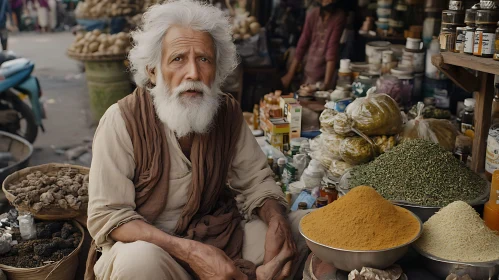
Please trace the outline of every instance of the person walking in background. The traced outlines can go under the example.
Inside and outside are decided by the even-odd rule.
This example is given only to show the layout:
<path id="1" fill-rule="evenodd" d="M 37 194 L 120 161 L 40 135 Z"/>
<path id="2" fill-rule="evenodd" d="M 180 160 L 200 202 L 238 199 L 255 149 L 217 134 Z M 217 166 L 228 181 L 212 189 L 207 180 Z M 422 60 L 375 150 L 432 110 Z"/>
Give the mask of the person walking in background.
<path id="1" fill-rule="evenodd" d="M 49 4 L 47 0 L 37 0 L 36 5 L 37 12 L 38 16 L 38 24 L 42 33 L 45 32 L 49 31 L 49 14 L 50 8 Z"/>
<path id="2" fill-rule="evenodd" d="M 14 18 L 13 16 L 13 21 L 11 22 L 13 26 L 14 27 L 20 31 L 24 30 L 23 29 L 22 18 L 22 14 L 24 7 L 24 5 L 23 0 L 10 0 L 10 3 L 12 12 L 15 16 Z"/>
<path id="3" fill-rule="evenodd" d="M 10 5 L 9 0 L 0 0 L 0 41 L 2 45 L 2 50 L 5 51 L 7 50 L 8 36 L 9 30 L 8 32 L 7 25 L 7 17 L 9 17 L 9 19 L 12 23 L 12 13 Z"/>
<path id="4" fill-rule="evenodd" d="M 56 29 L 57 25 L 57 1 L 55 0 L 48 0 L 49 10 L 49 15 L 48 26 L 50 31 L 54 31 Z"/>

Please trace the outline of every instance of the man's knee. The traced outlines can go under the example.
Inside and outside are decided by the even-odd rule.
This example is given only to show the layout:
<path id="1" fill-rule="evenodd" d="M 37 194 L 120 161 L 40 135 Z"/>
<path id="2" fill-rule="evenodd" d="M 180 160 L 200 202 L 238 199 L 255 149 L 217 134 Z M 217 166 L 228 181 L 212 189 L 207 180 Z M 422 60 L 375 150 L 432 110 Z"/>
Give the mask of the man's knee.
<path id="1" fill-rule="evenodd" d="M 162 266 L 160 260 L 165 257 L 162 255 L 168 255 L 163 249 L 153 244 L 141 241 L 131 243 L 125 244 L 123 243 L 115 245 L 119 251 L 116 256 L 113 263 L 113 275 L 119 279 L 125 279 L 131 276 L 135 273 L 139 273 L 143 276 L 144 271 L 160 271 Z M 122 278 L 119 276 L 125 276 Z"/>

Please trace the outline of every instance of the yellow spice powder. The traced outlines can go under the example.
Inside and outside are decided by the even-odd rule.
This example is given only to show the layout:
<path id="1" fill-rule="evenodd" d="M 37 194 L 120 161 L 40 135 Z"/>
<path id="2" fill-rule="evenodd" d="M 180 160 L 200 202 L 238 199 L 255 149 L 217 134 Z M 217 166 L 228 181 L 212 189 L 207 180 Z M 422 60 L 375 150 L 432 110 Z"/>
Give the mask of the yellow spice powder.
<path id="1" fill-rule="evenodd" d="M 394 205 L 385 199 L 372 188 L 367 186 L 355 187 L 343 197 L 332 203 L 309 214 L 302 219 L 301 226 L 303 233 L 310 239 L 322 244 L 339 249 L 356 250 L 381 250 L 399 246 L 408 243 L 416 237 L 420 230 L 420 222 L 407 210 Z"/>

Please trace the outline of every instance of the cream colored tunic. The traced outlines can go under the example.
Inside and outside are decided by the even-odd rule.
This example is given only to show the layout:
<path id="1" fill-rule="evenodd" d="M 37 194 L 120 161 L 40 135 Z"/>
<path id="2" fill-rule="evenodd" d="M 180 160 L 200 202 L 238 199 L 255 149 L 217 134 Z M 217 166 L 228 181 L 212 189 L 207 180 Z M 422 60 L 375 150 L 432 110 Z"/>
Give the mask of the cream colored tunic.
<path id="1" fill-rule="evenodd" d="M 88 219 L 88 228 L 98 247 L 103 248 L 103 256 L 96 267 L 106 267 L 113 266 L 109 252 L 115 243 L 108 235 L 111 231 L 122 224 L 135 219 L 143 219 L 135 210 L 135 190 L 132 180 L 134 176 L 135 163 L 133 153 L 133 147 L 118 105 L 114 103 L 101 119 L 94 137 L 93 150 L 93 159 L 90 173 Z M 232 188 L 244 198 L 240 211 L 250 221 L 255 218 L 254 210 L 262 206 L 264 199 L 273 198 L 286 205 L 285 197 L 273 179 L 271 170 L 268 166 L 266 158 L 248 127 L 244 124 L 239 139 L 236 145 L 236 151 L 229 174 L 229 182 Z M 173 132 L 165 126 L 166 136 L 168 143 L 171 164 L 169 193 L 167 203 L 163 212 L 153 224 L 166 232 L 172 232 L 187 201 L 187 194 L 192 175 L 190 162 L 183 153 Z M 265 237 L 264 223 L 257 219 L 245 225 L 245 244 L 254 245 L 258 240 L 261 245 L 258 250 L 243 249 L 243 257 L 253 261 L 258 264 L 263 260 L 263 244 Z M 260 233 L 248 235 L 249 225 L 253 225 Z"/>

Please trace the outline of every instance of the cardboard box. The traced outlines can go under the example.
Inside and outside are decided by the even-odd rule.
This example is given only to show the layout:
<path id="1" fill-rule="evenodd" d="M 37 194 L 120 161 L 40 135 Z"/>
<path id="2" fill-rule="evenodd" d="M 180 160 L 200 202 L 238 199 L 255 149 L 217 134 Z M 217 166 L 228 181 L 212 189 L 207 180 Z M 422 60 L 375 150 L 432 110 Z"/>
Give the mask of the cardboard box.
<path id="1" fill-rule="evenodd" d="M 287 113 L 286 108 L 287 108 L 287 104 L 291 104 L 298 103 L 296 99 L 295 98 L 291 98 L 281 97 L 280 100 L 280 107 L 283 111 L 283 117 L 285 118 L 287 117 Z"/>
<path id="2" fill-rule="evenodd" d="M 289 122 L 290 126 L 290 131 L 289 135 L 290 139 L 298 138 L 301 137 L 301 131 L 302 113 L 302 109 L 303 109 L 301 105 L 297 103 L 290 103 L 286 105 L 285 113 L 286 111 L 287 113 L 287 121 Z"/>
<path id="3" fill-rule="evenodd" d="M 290 124 L 286 119 L 282 118 L 276 119 L 268 119 L 265 126 L 266 128 L 265 132 L 266 140 L 274 147 L 278 149 L 283 152 L 289 149 L 289 142 Z"/>

